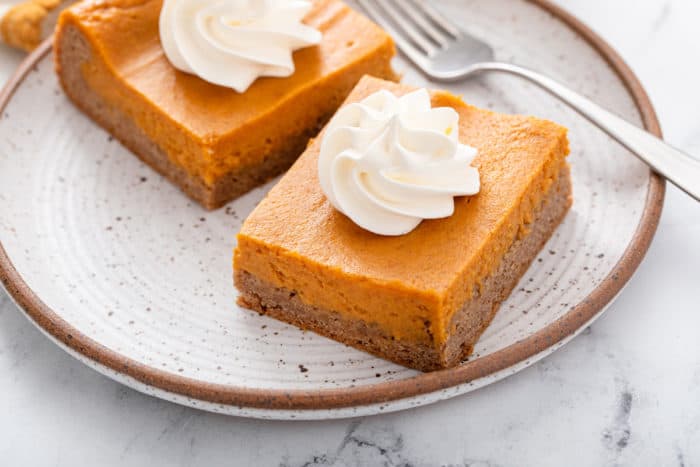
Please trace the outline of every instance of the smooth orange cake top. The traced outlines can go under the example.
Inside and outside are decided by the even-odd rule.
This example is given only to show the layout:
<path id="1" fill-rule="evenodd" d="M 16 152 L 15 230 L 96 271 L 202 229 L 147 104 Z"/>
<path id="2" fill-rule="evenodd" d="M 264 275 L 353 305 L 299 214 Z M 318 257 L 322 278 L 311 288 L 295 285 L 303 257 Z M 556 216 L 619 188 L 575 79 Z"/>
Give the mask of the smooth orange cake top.
<path id="1" fill-rule="evenodd" d="M 132 112 L 139 124 L 154 141 L 172 141 L 171 148 L 164 148 L 176 154 L 184 143 L 179 135 L 172 136 L 163 122 L 172 123 L 178 130 L 199 142 L 200 148 L 188 148 L 189 153 L 204 148 L 201 157 L 206 159 L 211 152 L 217 154 L 218 160 L 210 161 L 214 165 L 223 163 L 222 171 L 239 162 L 236 158 L 245 158 L 247 146 L 253 146 L 282 131 L 278 126 L 307 125 L 302 116 L 306 110 L 303 106 L 323 106 L 323 101 L 338 100 L 332 94 L 339 89 L 348 90 L 367 70 L 390 70 L 389 62 L 394 53 L 393 40 L 382 29 L 338 0 L 317 0 L 303 22 L 323 32 L 323 39 L 319 45 L 302 49 L 294 53 L 295 73 L 288 78 L 260 78 L 244 93 L 211 84 L 195 76 L 178 71 L 168 62 L 160 43 L 158 22 L 163 0 L 86 0 L 71 7 L 60 16 L 58 31 L 60 35 L 68 25 L 77 27 L 89 41 L 96 56 L 92 64 L 82 67 L 86 80 L 111 103 Z M 200 170 L 193 161 L 182 160 L 182 164 L 193 171 Z M 237 142 L 240 154 L 227 154 L 227 150 Z M 306 96 L 303 102 L 294 101 L 300 95 Z"/>
<path id="2" fill-rule="evenodd" d="M 565 166 L 565 156 L 569 153 L 566 129 L 554 123 L 530 117 L 502 115 L 470 106 L 448 93 L 438 92 L 432 94 L 433 106 L 453 106 L 460 115 L 460 141 L 478 149 L 479 153 L 474 162 L 480 173 L 482 186 L 479 195 L 455 199 L 455 214 L 449 218 L 423 221 L 414 231 L 399 237 L 378 236 L 362 229 L 332 207 L 320 189 L 317 173 L 320 138 L 314 142 L 248 218 L 238 236 L 234 265 L 276 285 L 300 292 L 303 301 L 338 311 L 344 311 L 372 321 L 393 320 L 427 320 L 432 322 L 439 337 L 444 334 L 444 323 L 472 294 L 473 289 L 496 268 L 513 241 L 525 232 L 547 191 Z M 347 101 L 358 101 L 380 89 L 387 89 L 399 95 L 412 91 L 412 87 L 364 77 Z"/>

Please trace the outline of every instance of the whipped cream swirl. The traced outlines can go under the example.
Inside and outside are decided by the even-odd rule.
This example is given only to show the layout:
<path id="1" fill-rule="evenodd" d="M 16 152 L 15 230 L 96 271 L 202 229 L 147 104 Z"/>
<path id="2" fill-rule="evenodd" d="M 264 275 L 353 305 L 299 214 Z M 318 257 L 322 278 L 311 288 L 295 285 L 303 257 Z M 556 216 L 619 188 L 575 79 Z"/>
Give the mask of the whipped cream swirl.
<path id="1" fill-rule="evenodd" d="M 318 167 L 321 188 L 333 206 L 361 227 L 376 234 L 390 236 L 403 235 L 415 229 L 422 220 L 449 217 L 454 213 L 454 197 L 477 194 L 480 188 L 478 170 L 470 165 L 477 153 L 476 149 L 458 142 L 459 114 L 450 107 L 431 108 L 430 94 L 423 88 L 399 98 L 387 91 L 376 92 L 360 102 L 347 105 L 339 110 L 327 127 L 321 145 Z"/>
<path id="2" fill-rule="evenodd" d="M 232 88 L 242 94 L 259 77 L 286 77 L 292 75 L 295 69 L 292 51 L 320 43 L 321 33 L 315 29 L 303 24 L 302 20 L 310 10 L 313 2 L 298 0 L 165 0 L 161 11 L 159 28 L 161 41 L 165 54 L 174 67 L 184 72 L 196 75 L 208 82 Z"/>

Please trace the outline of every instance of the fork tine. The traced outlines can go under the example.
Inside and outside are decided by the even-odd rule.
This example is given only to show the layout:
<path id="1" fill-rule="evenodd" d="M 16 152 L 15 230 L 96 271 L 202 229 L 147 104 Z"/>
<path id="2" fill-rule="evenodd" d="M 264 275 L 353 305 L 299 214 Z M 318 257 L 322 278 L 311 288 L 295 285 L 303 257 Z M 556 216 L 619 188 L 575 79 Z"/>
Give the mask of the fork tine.
<path id="1" fill-rule="evenodd" d="M 435 46 L 408 20 L 407 20 L 402 11 L 395 7 L 391 0 L 375 0 L 375 3 L 379 5 L 389 16 L 398 27 L 403 30 L 405 34 L 409 37 L 411 41 L 424 51 L 429 57 L 435 54 L 437 50 Z"/>
<path id="2" fill-rule="evenodd" d="M 358 2 L 367 13 L 384 29 L 391 35 L 398 46 L 405 55 L 417 65 L 423 69 L 427 69 L 429 65 L 427 56 L 402 35 L 397 30 L 394 26 L 389 23 L 381 12 L 375 7 L 375 0 L 358 0 Z"/>
<path id="3" fill-rule="evenodd" d="M 422 15 L 417 10 L 423 7 L 417 6 L 415 0 L 395 0 L 407 16 L 433 41 L 442 48 L 446 48 L 452 38 L 451 35 L 440 30 Z"/>
<path id="4" fill-rule="evenodd" d="M 445 31 L 455 38 L 460 38 L 462 34 L 458 27 L 435 9 L 425 0 L 413 0 L 413 3 L 428 17 Z"/>

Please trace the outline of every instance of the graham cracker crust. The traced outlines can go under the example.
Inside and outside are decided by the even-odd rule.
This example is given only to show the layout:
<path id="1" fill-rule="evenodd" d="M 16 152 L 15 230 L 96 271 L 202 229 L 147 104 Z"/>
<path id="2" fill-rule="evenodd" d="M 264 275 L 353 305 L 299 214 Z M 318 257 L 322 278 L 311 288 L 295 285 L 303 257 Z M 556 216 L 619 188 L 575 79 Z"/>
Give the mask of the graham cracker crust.
<path id="1" fill-rule="evenodd" d="M 335 311 L 316 307 L 302 302 L 296 291 L 274 286 L 245 271 L 239 270 L 235 272 L 235 283 L 240 292 L 238 304 L 306 330 L 309 330 L 356 348 L 408 367 L 423 371 L 429 371 L 456 366 L 473 351 L 474 345 L 493 319 L 501 304 L 510 294 L 546 242 L 564 218 L 572 203 L 569 167 L 565 164 L 557 179 L 551 187 L 529 227 L 529 233 L 514 241 L 495 272 L 484 280 L 481 287 L 463 307 L 452 316 L 448 341 L 440 347 L 395 339 L 374 324 L 348 318 Z"/>

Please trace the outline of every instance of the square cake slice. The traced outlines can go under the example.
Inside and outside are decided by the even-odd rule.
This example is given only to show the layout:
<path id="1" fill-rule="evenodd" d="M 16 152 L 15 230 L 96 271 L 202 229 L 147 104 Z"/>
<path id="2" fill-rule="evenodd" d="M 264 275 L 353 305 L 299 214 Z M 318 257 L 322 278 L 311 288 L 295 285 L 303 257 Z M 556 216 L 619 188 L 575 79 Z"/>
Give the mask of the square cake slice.
<path id="1" fill-rule="evenodd" d="M 527 116 L 504 115 L 472 107 L 447 92 L 431 92 L 433 107 L 453 107 L 459 115 L 459 141 L 479 150 L 472 164 L 480 171 L 481 191 L 473 196 L 455 198 L 455 213 L 448 218 L 425 220 L 407 235 L 388 237 L 365 231 L 333 207 L 321 189 L 317 172 L 321 137 L 313 143 L 249 216 L 240 232 L 234 256 L 235 283 L 240 292 L 239 303 L 243 306 L 401 364 L 425 371 L 455 366 L 467 356 L 499 308 L 563 218 L 572 203 L 570 173 L 566 159 L 569 149 L 566 129 L 554 123 Z M 364 77 L 346 101 L 357 102 L 379 90 L 385 89 L 398 96 L 414 90 L 410 86 Z"/>
<path id="2" fill-rule="evenodd" d="M 163 0 L 85 0 L 62 12 L 55 36 L 55 62 L 61 83 L 70 99 L 91 118 L 106 129 L 145 162 L 164 175 L 206 208 L 217 208 L 287 169 L 302 152 L 309 141 L 330 117 L 364 74 L 390 79 L 394 77 L 390 62 L 395 52 L 392 39 L 382 29 L 338 0 L 316 0 L 303 22 L 323 33 L 320 45 L 301 49 L 294 53 L 295 72 L 288 78 L 260 78 L 243 93 L 209 83 L 197 77 L 176 70 L 165 56 L 159 37 L 159 18 Z"/>

